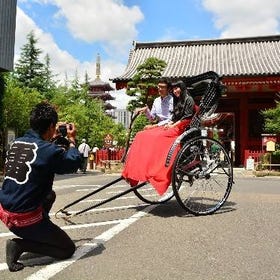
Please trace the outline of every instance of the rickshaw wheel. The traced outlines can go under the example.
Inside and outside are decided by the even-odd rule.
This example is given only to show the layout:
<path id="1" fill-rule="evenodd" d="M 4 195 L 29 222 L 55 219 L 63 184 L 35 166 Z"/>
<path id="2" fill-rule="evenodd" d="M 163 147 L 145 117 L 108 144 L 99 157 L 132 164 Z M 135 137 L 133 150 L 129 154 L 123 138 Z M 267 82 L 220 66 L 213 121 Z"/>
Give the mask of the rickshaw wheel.
<path id="1" fill-rule="evenodd" d="M 174 194 L 179 204 L 187 211 L 195 215 L 206 215 L 211 214 L 221 208 L 226 201 L 230 193 L 233 182 L 233 170 L 230 157 L 221 143 L 211 138 L 199 136 L 189 141 L 181 148 L 176 157 L 173 165 L 172 174 L 172 186 Z"/>

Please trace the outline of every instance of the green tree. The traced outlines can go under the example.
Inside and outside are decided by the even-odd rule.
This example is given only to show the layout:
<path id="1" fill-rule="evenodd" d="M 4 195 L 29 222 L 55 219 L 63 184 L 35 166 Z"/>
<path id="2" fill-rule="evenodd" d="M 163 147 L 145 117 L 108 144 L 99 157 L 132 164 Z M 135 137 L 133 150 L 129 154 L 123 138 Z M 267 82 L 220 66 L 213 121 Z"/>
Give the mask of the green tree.
<path id="1" fill-rule="evenodd" d="M 264 127 L 266 132 L 268 133 L 272 133 L 279 134 L 280 132 L 280 102 L 276 102 L 276 107 L 262 111 L 262 113 L 264 117 L 265 124 Z"/>
<path id="2" fill-rule="evenodd" d="M 141 131 L 149 122 L 146 116 L 144 115 L 139 115 L 135 120 L 132 127 L 131 132 L 130 139 L 133 139 L 138 131 Z"/>
<path id="3" fill-rule="evenodd" d="M 163 70 L 166 66 L 166 62 L 154 57 L 150 57 L 144 61 L 144 63 L 138 66 L 136 74 L 132 78 L 132 80 L 128 82 L 127 86 L 128 86 L 126 93 L 127 95 L 137 97 L 134 99 L 129 101 L 127 109 L 131 111 L 138 107 L 142 107 L 146 105 L 151 106 L 155 97 L 154 95 L 149 95 L 149 90 L 156 88 L 158 80 L 162 75 Z"/>
<path id="4" fill-rule="evenodd" d="M 115 123 L 111 117 L 107 116 L 104 110 L 104 103 L 89 96 L 88 91 L 89 79 L 87 73 L 85 77 L 85 84 L 81 85 L 79 81 L 77 71 L 74 80 L 69 82 L 66 75 L 65 86 L 57 86 L 50 68 L 50 59 L 48 55 L 45 56 L 43 64 L 39 58 L 42 52 L 36 45 L 38 41 L 35 37 L 32 31 L 27 36 L 27 43 L 22 47 L 20 58 L 16 64 L 14 72 L 5 75 L 5 79 L 7 86 L 3 99 L 3 120 L 1 124 L 3 131 L 8 128 L 13 128 L 16 132 L 16 136 L 21 136 L 29 127 L 29 114 L 34 105 L 41 101 L 46 99 L 57 107 L 60 121 L 73 122 L 76 124 L 78 131 L 77 141 L 80 142 L 82 138 L 87 138 L 91 145 L 96 144 L 102 147 L 105 135 L 109 133 L 114 135 L 116 141 L 121 145 L 125 142 L 125 136 L 126 132 L 123 126 Z M 0 79 L 0 94 L 2 94 L 1 85 Z"/>
<path id="5" fill-rule="evenodd" d="M 14 80 L 7 79 L 6 85 L 6 89 L 4 94 L 3 103 L 4 108 L 3 123 L 3 129 L 5 130 L 11 128 L 15 130 L 17 136 L 21 136 L 29 127 L 29 115 L 33 107 L 38 103 L 43 100 L 43 96 L 39 92 L 34 89 L 33 90 L 19 87 L 14 84 Z"/>
<path id="6" fill-rule="evenodd" d="M 41 92 L 45 97 L 48 100 L 52 99 L 52 98 L 54 95 L 56 90 L 56 86 L 55 75 L 52 73 L 50 65 L 50 58 L 48 54 L 47 54 L 44 59 L 45 64 L 44 62 L 42 77 Z"/>
<path id="7" fill-rule="evenodd" d="M 40 61 L 39 57 L 43 51 L 36 46 L 38 40 L 35 36 L 32 30 L 27 36 L 27 43 L 21 48 L 21 52 L 20 57 L 18 61 L 15 65 L 15 69 L 14 74 L 19 84 L 19 86 L 37 89 L 38 91 L 43 93 L 47 87 L 46 83 L 48 79 L 43 75 L 46 74 L 46 66 Z"/>
<path id="8" fill-rule="evenodd" d="M 105 135 L 109 133 L 113 135 L 116 141 L 121 145 L 125 142 L 125 134 L 126 132 L 123 126 L 115 123 L 112 118 L 106 115 L 104 111 L 104 103 L 87 95 L 88 91 L 87 87 L 76 86 L 71 88 L 61 87 L 59 89 L 51 102 L 57 106 L 60 121 L 74 122 L 77 129 L 77 139 L 78 143 L 81 142 L 82 138 L 86 138 L 91 146 L 96 143 L 100 148 L 103 144 Z M 75 82 L 71 84 L 79 84 Z"/>

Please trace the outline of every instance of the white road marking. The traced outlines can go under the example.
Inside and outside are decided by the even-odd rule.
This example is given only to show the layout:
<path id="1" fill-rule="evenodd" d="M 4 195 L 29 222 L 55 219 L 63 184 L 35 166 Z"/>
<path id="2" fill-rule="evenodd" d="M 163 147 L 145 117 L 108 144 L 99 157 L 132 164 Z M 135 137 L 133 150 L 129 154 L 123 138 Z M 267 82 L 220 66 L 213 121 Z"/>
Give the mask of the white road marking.
<path id="1" fill-rule="evenodd" d="M 64 230 L 67 230 L 83 228 L 111 225 L 116 225 L 111 228 L 95 238 L 94 238 L 92 242 L 83 244 L 82 246 L 78 248 L 72 258 L 68 260 L 53 263 L 33 274 L 25 279 L 31 279 L 42 280 L 50 278 L 82 257 L 88 253 L 101 245 L 129 226 L 148 213 L 158 205 L 137 204 L 135 205 L 129 205 L 113 207 L 98 208 L 89 210 L 88 212 L 95 212 L 110 211 L 133 208 L 138 207 L 147 207 L 133 215 L 129 218 L 104 222 L 99 222 L 86 224 L 76 225 L 71 225 L 60 227 Z M 54 187 L 55 190 L 82 187 L 91 187 L 89 188 L 75 190 L 78 191 L 92 191 L 96 189 L 101 187 L 101 185 L 59 185 Z M 16 236 L 10 232 L 6 232 L 4 233 L 0 233 L 0 238 L 7 237 Z M 6 263 L 0 263 L 0 271 L 8 269 Z M 110 186 L 110 189 L 115 188 L 123 188 L 129 186 L 126 184 L 122 185 Z M 44 265 L 44 258 L 49 258 L 43 256 L 42 257 L 34 258 L 33 263 L 35 259 L 37 264 L 39 259 Z M 118 199 L 122 199 L 135 198 L 135 196 L 132 197 L 120 198 Z M 69 211 L 70 215 L 79 211 Z M 54 216 L 56 213 L 50 213 L 50 216 Z M 28 260 L 25 260 L 24 263 L 28 262 Z"/>
<path id="2" fill-rule="evenodd" d="M 100 202 L 105 200 L 103 199 L 92 199 L 88 200 L 83 200 L 78 203 L 85 203 Z M 114 200 L 122 200 L 133 199 L 138 198 L 135 195 L 133 196 L 126 196 L 117 198 Z M 154 197 L 158 195 L 155 194 L 151 194 L 149 195 L 145 195 L 145 197 Z"/>
<path id="3" fill-rule="evenodd" d="M 15 235 L 10 232 L 6 232 L 8 233 L 0 233 L 0 238 L 4 237 L 8 237 L 13 236 Z"/>
<path id="4" fill-rule="evenodd" d="M 121 190 L 119 191 L 115 191 L 107 192 L 107 194 L 117 194 L 123 192 Z M 153 188 L 143 188 L 145 189 L 141 189 L 141 191 L 145 191 L 145 192 L 153 190 L 156 190 Z"/>
<path id="5" fill-rule="evenodd" d="M 85 224 L 77 225 L 73 225 L 63 226 L 62 229 L 65 230 L 79 229 L 81 228 L 94 227 L 112 225 L 122 223 L 131 218 L 128 218 L 128 219 L 107 221 L 103 222 L 98 222 Z M 129 205 L 114 207 L 110 207 L 98 208 L 90 210 L 87 212 L 92 212 L 113 211 L 127 209 L 138 207 L 144 207 L 148 205 L 146 204 L 139 204 L 135 205 Z M 0 238 L 6 237 L 10 237 L 15 236 L 14 234 L 10 232 L 5 232 L 7 233 L 0 233 Z M 8 269 L 6 263 L 0 263 L 0 271 Z M 33 260 L 36 259 L 36 263 L 38 263 L 39 258 L 44 264 L 43 256 L 38 258 L 34 258 Z M 70 214 L 73 214 L 79 212 L 77 211 L 69 211 Z M 55 215 L 54 211 L 53 213 L 50 213 L 50 217 Z M 59 213 L 58 216 L 60 216 Z"/>
<path id="6" fill-rule="evenodd" d="M 114 226 L 100 235 L 95 238 L 92 242 L 86 243 L 82 246 L 78 248 L 72 258 L 68 260 L 64 261 L 57 262 L 49 265 L 41 269 L 35 273 L 24 279 L 27 280 L 45 280 L 49 279 L 81 258 L 85 255 L 92 251 L 96 248 L 103 244 L 128 227 L 141 218 L 146 215 L 158 205 L 151 205 L 146 207 L 143 211 L 138 212 L 127 219 L 121 220 L 120 223 Z"/>
<path id="7" fill-rule="evenodd" d="M 1 263 L 0 266 L 0 271 L 8 269 L 7 264 L 5 263 Z"/>
<path id="8" fill-rule="evenodd" d="M 126 205 L 122 206 L 110 207 L 97 208 L 93 209 L 87 211 L 87 213 L 92 212 L 102 212 L 113 211 L 117 210 L 130 209 L 138 207 L 143 207 L 149 205 L 145 203 L 143 204 Z M 78 211 L 70 211 L 67 213 L 74 214 L 80 211 L 80 210 Z M 56 213 L 51 213 L 50 216 L 54 216 L 55 214 Z M 58 213 L 57 215 L 58 217 L 61 216 L 61 213 Z"/>
<path id="9" fill-rule="evenodd" d="M 66 189 L 70 188 L 74 188 L 87 187 L 85 190 L 89 191 L 93 191 L 95 188 L 99 188 L 104 185 L 84 185 L 78 184 L 76 185 L 54 185 L 53 189 L 56 190 Z M 107 188 L 113 189 L 116 188 L 122 188 L 130 186 L 127 184 L 119 184 L 117 185 L 113 185 Z"/>
<path id="10" fill-rule="evenodd" d="M 90 227 L 103 226 L 107 225 L 116 224 L 120 222 L 120 220 L 113 220 L 111 221 L 103 222 L 99 222 L 84 224 L 74 225 L 70 225 L 61 227 L 63 230 L 76 229 Z M 11 232 L 6 232 L 8 233 L 0 233 L 0 237 L 8 237 L 13 236 L 15 235 Z"/>
<path id="11" fill-rule="evenodd" d="M 129 205 L 114 207 L 108 207 L 92 209 L 86 212 L 102 212 L 119 210 L 126 209 L 130 209 L 138 207 L 143 207 L 148 205 L 146 204 L 139 204 L 135 205 Z M 10 232 L 6 232 L 4 233 L 0 233 L 0 238 L 14 236 L 14 234 Z M 103 224 L 93 223 L 88 225 L 94 226 L 107 225 L 106 222 L 103 222 Z M 73 214 L 78 212 L 80 211 L 69 211 L 70 214 Z M 49 216 L 53 216 L 56 214 L 53 212 L 49 214 L 51 215 Z M 61 228 L 64 229 L 68 229 L 67 226 L 65 226 Z M 113 223 L 115 222 L 113 221 L 109 221 L 108 224 Z M 58 217 L 62 215 L 60 214 L 58 214 Z M 70 227 L 69 229 L 71 229 Z M 119 220 L 118 221 L 119 223 Z"/>

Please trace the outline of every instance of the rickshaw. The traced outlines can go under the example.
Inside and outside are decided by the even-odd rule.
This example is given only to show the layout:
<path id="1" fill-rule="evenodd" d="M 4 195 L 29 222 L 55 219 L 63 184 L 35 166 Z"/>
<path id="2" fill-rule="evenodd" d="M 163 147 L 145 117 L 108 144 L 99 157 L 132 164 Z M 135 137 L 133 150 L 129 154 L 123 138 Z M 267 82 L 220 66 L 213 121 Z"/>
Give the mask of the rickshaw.
<path id="1" fill-rule="evenodd" d="M 56 218 L 59 213 L 64 219 L 79 215 L 132 192 L 141 200 L 148 204 L 163 204 L 175 197 L 180 206 L 188 212 L 194 215 L 207 215 L 212 214 L 221 208 L 226 201 L 231 191 L 233 183 L 233 170 L 231 158 L 223 145 L 217 140 L 202 134 L 201 126 L 205 120 L 210 119 L 216 111 L 220 97 L 226 89 L 221 80 L 221 78 L 216 72 L 211 71 L 192 77 L 187 77 L 183 79 L 190 93 L 197 104 L 197 109 L 192 119 L 190 124 L 182 134 L 176 138 L 169 151 L 164 165 L 168 166 L 172 157 L 176 151 L 178 151 L 173 162 L 171 184 L 163 196 L 158 196 L 156 190 L 147 182 L 140 182 L 135 186 L 131 186 L 119 193 L 101 201 L 85 209 L 74 212 L 69 211 L 70 207 L 99 192 L 125 179 L 122 176 L 108 183 L 70 203 L 56 212 Z"/>

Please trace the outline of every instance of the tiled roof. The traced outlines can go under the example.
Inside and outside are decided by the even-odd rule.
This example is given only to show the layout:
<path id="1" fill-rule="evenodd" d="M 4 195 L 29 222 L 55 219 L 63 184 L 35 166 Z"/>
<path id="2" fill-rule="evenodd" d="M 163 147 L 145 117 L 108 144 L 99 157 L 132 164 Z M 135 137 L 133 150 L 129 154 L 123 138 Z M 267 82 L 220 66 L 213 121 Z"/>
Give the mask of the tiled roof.
<path id="1" fill-rule="evenodd" d="M 221 75 L 230 77 L 239 76 L 257 76 L 280 75 L 280 35 L 270 36 L 244 38 L 189 41 L 154 42 L 150 43 L 135 43 L 134 47 L 129 54 L 128 64 L 123 75 L 112 79 L 115 82 L 124 82 L 130 80 L 136 72 L 137 66 L 141 64 L 149 57 L 155 57 L 164 60 L 167 64 L 162 76 L 172 78 L 177 78 L 187 76 L 194 76 L 209 71 L 214 71 Z"/>
<path id="2" fill-rule="evenodd" d="M 100 78 L 96 78 L 95 80 L 89 82 L 89 86 L 92 87 L 97 87 L 101 88 L 105 91 L 109 91 L 114 90 L 114 88 L 110 86 L 111 85 L 107 82 L 102 81 Z"/>

